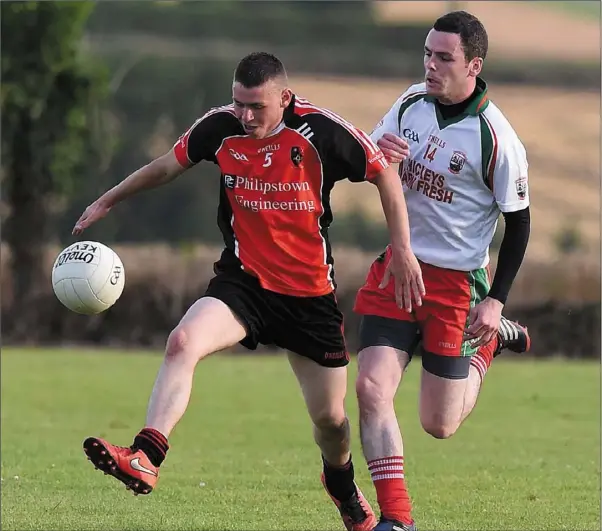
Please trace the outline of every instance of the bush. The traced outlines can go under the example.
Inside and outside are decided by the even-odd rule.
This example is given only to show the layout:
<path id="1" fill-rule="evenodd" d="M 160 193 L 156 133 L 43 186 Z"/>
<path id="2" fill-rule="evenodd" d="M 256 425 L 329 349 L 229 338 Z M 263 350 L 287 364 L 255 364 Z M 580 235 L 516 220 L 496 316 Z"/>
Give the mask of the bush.
<path id="1" fill-rule="evenodd" d="M 47 288 L 36 295 L 36 300 L 25 316 L 12 313 L 12 282 L 10 272 L 6 266 L 10 257 L 9 251 L 3 247 L 1 255 L 1 272 L 3 339 L 5 344 L 23 343 L 57 345 L 74 344 L 90 344 L 102 346 L 150 347 L 162 350 L 167 336 L 189 306 L 202 295 L 213 273 L 212 265 L 222 249 L 198 246 L 175 248 L 164 245 L 149 246 L 114 246 L 124 263 L 126 272 L 126 286 L 121 300 L 104 313 L 94 316 L 83 316 L 70 312 L 61 305 L 52 292 L 50 277 L 52 264 L 60 249 L 52 246 L 46 249 Z M 529 327 L 533 342 L 533 353 L 539 356 L 600 357 L 600 280 L 599 267 L 566 260 L 561 264 L 543 265 L 525 264 L 517 280 L 504 314 L 510 318 L 518 319 Z M 357 291 L 362 284 L 375 255 L 352 248 L 334 248 L 338 300 L 345 317 L 348 346 L 351 352 L 357 349 L 357 332 L 359 320 L 352 310 Z"/>

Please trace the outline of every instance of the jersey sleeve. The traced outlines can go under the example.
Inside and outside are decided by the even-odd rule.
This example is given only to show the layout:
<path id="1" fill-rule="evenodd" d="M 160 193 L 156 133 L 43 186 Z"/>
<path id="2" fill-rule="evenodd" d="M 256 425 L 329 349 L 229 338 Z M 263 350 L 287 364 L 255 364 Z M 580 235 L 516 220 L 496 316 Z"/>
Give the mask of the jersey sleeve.
<path id="1" fill-rule="evenodd" d="M 403 100 L 403 95 L 394 104 L 381 120 L 379 121 L 370 135 L 371 139 L 376 143 L 386 132 L 400 137 L 398 116 L 400 107 Z"/>
<path id="2" fill-rule="evenodd" d="M 402 136 L 400 132 L 400 120 L 402 112 L 402 105 L 407 104 L 412 98 L 414 96 L 424 93 L 424 89 L 419 85 L 412 85 L 400 96 L 390 109 L 377 124 L 370 135 L 371 139 L 376 143 L 386 132 L 398 136 Z M 405 110 L 407 105 L 403 106 Z"/>
<path id="3" fill-rule="evenodd" d="M 370 181 L 389 166 L 384 155 L 380 149 L 372 140 L 368 134 L 341 119 L 341 121 L 333 120 L 333 133 L 330 145 L 331 155 L 343 169 L 344 173 L 351 182 Z"/>
<path id="4" fill-rule="evenodd" d="M 227 110 L 214 109 L 207 113 L 193 124 L 178 140 L 173 147 L 175 155 L 180 165 L 185 168 L 193 166 L 204 160 L 216 163 L 216 153 L 226 137 L 239 133 L 236 129 L 239 123 L 235 116 Z"/>
<path id="5" fill-rule="evenodd" d="M 523 210 L 529 206 L 528 174 L 528 163 L 525 148 L 515 134 L 502 139 L 494 152 L 492 183 L 493 183 L 493 194 L 501 212 L 505 213 Z"/>

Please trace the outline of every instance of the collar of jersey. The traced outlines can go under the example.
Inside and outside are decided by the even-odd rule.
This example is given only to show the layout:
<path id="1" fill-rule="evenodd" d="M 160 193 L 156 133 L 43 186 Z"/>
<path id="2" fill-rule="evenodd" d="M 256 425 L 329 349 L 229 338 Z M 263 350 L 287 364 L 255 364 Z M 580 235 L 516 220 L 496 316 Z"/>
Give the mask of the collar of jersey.
<path id="1" fill-rule="evenodd" d="M 285 127 L 285 125 L 284 120 L 282 120 L 277 127 L 272 130 L 265 138 L 268 138 L 276 135 L 282 131 Z"/>
<path id="2" fill-rule="evenodd" d="M 476 93 L 473 97 L 471 102 L 462 115 L 477 116 L 485 110 L 489 104 L 487 83 L 481 78 L 477 76 L 476 85 Z M 436 98 L 429 96 L 425 96 L 425 101 L 435 104 Z"/>
<path id="3" fill-rule="evenodd" d="M 276 135 L 282 131 L 286 126 L 286 122 L 287 116 L 294 114 L 295 105 L 296 99 L 296 95 L 293 93 L 291 101 L 287 107 L 284 111 L 282 119 L 278 126 L 269 133 L 265 138 L 268 138 Z"/>

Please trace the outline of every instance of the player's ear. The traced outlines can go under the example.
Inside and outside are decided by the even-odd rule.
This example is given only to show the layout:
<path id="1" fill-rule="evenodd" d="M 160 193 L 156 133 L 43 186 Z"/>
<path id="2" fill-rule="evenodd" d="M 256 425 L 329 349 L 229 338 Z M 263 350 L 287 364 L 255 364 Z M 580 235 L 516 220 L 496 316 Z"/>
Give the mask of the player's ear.
<path id="1" fill-rule="evenodd" d="M 289 88 L 285 88 L 282 92 L 281 97 L 281 107 L 284 108 L 288 107 L 292 99 L 292 92 Z"/>
<path id="2" fill-rule="evenodd" d="M 471 60 L 469 64 L 469 76 L 474 77 L 476 77 L 481 73 L 483 65 L 483 59 L 479 57 L 476 57 Z"/>

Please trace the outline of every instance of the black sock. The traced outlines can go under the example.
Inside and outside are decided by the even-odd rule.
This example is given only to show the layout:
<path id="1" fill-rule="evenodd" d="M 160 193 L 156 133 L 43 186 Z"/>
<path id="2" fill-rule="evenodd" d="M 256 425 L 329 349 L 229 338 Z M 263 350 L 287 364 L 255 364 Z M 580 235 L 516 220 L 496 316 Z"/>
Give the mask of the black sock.
<path id="1" fill-rule="evenodd" d="M 336 467 L 331 465 L 322 457 L 323 462 L 326 487 L 331 495 L 338 500 L 342 502 L 348 501 L 356 492 L 354 481 L 354 469 L 351 457 L 345 465 Z"/>
<path id="2" fill-rule="evenodd" d="M 135 450 L 141 450 L 146 454 L 153 465 L 159 467 L 165 459 L 169 446 L 167 440 L 163 434 L 151 428 L 143 428 L 135 438 L 131 448 Z"/>

